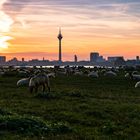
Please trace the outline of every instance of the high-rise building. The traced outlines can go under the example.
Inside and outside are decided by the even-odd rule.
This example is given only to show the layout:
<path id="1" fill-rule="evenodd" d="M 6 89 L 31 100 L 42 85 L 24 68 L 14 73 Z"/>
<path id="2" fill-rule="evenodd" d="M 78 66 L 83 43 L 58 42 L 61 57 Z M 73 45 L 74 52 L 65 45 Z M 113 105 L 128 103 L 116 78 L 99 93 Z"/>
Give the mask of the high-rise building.
<path id="1" fill-rule="evenodd" d="M 99 53 L 97 52 L 94 52 L 90 53 L 90 62 L 96 62 L 97 61 L 99 57 Z"/>
<path id="2" fill-rule="evenodd" d="M 62 45 L 61 47 L 61 41 L 63 37 L 61 33 L 61 29 L 60 27 L 58 36 L 59 44 L 59 60 L 58 58 L 59 62 L 62 62 L 62 47 L 61 49 Z"/>
<path id="3" fill-rule="evenodd" d="M 5 63 L 6 61 L 6 56 L 0 56 L 0 63 Z"/>

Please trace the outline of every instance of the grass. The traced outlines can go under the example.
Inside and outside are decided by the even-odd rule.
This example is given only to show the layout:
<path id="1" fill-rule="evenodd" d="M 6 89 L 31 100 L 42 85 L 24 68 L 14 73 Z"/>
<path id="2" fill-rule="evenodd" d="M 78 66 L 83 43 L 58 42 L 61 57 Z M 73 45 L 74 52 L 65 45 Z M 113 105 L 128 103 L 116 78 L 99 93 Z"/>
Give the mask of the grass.
<path id="1" fill-rule="evenodd" d="M 52 140 L 71 139 L 87 139 L 108 140 L 112 139 L 121 140 L 127 139 L 134 140 L 140 139 L 140 89 L 134 89 L 135 81 L 127 80 L 121 75 L 116 78 L 110 78 L 100 77 L 99 79 L 95 79 L 82 76 L 73 76 L 69 77 L 65 76 L 55 78 L 51 80 L 51 89 L 52 89 L 50 93 L 47 92 L 43 93 L 40 91 L 36 94 L 30 94 L 27 87 L 23 87 L 17 88 L 16 83 L 20 78 L 14 76 L 8 77 L 0 77 L 0 139 L 33 139 L 48 139 Z"/>

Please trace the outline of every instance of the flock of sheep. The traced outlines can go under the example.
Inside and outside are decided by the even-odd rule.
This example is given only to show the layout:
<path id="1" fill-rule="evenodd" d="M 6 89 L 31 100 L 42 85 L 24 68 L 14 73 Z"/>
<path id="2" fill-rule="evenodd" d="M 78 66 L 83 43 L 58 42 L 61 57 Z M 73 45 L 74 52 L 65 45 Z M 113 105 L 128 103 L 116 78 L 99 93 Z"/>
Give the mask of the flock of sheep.
<path id="1" fill-rule="evenodd" d="M 123 73 L 125 78 L 135 80 L 137 81 L 135 85 L 135 89 L 136 88 L 140 87 L 140 74 L 138 71 L 140 70 L 135 67 L 128 67 L 110 68 L 96 68 L 98 67 L 93 68 L 77 67 L 71 67 L 67 66 L 63 68 L 61 68 L 58 66 L 57 66 L 53 68 L 35 68 L 37 67 L 29 68 L 16 68 L 12 67 L 8 68 L 0 68 L 0 75 L 13 75 L 18 76 L 23 78 L 18 81 L 17 82 L 17 86 L 28 86 L 31 93 L 34 91 L 37 92 L 39 87 L 42 87 L 43 91 L 44 92 L 47 86 L 49 93 L 50 91 L 50 78 L 54 78 L 57 76 L 73 76 L 71 75 L 80 76 L 86 76 L 94 78 L 98 78 L 102 76 L 109 77 L 117 77 L 121 71 Z"/>

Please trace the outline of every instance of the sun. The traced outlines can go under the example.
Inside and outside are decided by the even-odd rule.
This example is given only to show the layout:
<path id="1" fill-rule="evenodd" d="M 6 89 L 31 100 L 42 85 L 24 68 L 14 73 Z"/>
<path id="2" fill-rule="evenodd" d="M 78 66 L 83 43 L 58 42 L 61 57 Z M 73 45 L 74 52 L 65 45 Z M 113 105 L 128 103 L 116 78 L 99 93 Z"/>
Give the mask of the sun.
<path id="1" fill-rule="evenodd" d="M 0 48 L 3 49 L 7 49 L 10 44 L 7 42 L 13 38 L 9 36 L 0 36 Z"/>

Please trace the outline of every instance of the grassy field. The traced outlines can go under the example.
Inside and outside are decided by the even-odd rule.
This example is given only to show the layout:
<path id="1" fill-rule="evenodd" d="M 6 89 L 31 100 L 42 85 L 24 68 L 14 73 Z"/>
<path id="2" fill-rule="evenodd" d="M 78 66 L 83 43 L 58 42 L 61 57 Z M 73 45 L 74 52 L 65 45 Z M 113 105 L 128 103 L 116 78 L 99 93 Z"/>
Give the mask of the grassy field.
<path id="1" fill-rule="evenodd" d="M 90 78 L 82 76 L 77 76 L 67 77 L 65 76 L 56 78 L 51 80 L 51 89 L 52 89 L 50 93 L 42 93 L 41 91 L 36 94 L 30 94 L 27 87 L 23 87 L 17 88 L 15 83 L 21 78 L 15 77 L 0 77 L 0 140 L 7 139 L 7 140 L 14 139 L 36 139 L 34 140 L 42 139 L 59 140 L 69 139 L 73 140 L 78 139 L 88 140 L 92 139 L 99 140 L 106 140 L 110 139 L 117 140 L 122 140 L 126 139 L 135 140 L 140 140 L 140 89 L 134 89 L 135 82 L 130 80 L 126 80 L 122 75 L 116 78 L 106 78 L 104 77 L 97 79 Z"/>

